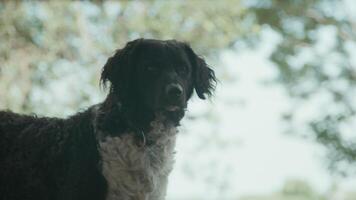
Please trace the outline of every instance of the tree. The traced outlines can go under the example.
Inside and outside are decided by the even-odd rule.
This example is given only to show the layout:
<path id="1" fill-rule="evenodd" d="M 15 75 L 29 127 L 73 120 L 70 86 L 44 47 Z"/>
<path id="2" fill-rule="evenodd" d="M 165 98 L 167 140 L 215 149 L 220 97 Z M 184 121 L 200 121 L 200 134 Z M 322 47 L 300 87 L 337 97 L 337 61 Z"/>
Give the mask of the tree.
<path id="1" fill-rule="evenodd" d="M 98 72 L 105 61 L 116 49 L 123 46 L 127 41 L 141 37 L 168 39 L 172 38 L 187 41 L 203 55 L 215 55 L 221 49 L 231 46 L 236 38 L 245 36 L 253 31 L 253 23 L 245 23 L 241 29 L 243 18 L 246 12 L 241 6 L 239 1 L 220 1 L 213 4 L 202 4 L 198 1 L 133 1 L 111 2 L 67 2 L 52 1 L 48 2 L 0 2 L 0 61 L 1 65 L 0 74 L 0 106 L 21 112 L 34 112 L 42 114 L 67 114 L 71 111 L 56 110 L 49 102 L 52 97 L 71 108 L 86 105 L 93 101 L 89 91 L 98 85 Z M 90 89 L 84 91 L 67 85 L 68 89 L 79 95 L 70 100 L 61 100 L 63 96 L 69 96 L 65 91 L 62 95 L 48 94 L 49 88 L 56 79 L 65 82 L 74 80 L 62 80 L 72 72 L 77 71 L 90 70 L 89 78 L 82 80 L 83 84 L 91 85 Z"/>
<path id="2" fill-rule="evenodd" d="M 260 1 L 250 6 L 258 24 L 266 24 L 280 34 L 281 41 L 271 56 L 271 60 L 276 63 L 279 74 L 278 81 L 283 84 L 297 103 L 297 107 L 293 110 L 286 114 L 285 118 L 292 124 L 298 120 L 298 116 L 305 112 L 304 106 L 313 105 L 317 110 L 317 115 L 313 116 L 306 122 L 309 126 L 306 135 L 327 147 L 329 151 L 328 157 L 331 169 L 342 173 L 349 172 L 354 174 L 355 170 L 349 167 L 356 163 L 356 145 L 355 136 L 356 120 L 355 113 L 356 103 L 353 99 L 356 95 L 356 63 L 354 59 L 355 52 L 356 26 L 356 19 L 352 15 L 352 11 L 347 9 L 348 5 L 344 2 L 333 0 L 302 0 L 298 1 L 288 0 Z M 293 129 L 301 131 L 301 127 Z"/>

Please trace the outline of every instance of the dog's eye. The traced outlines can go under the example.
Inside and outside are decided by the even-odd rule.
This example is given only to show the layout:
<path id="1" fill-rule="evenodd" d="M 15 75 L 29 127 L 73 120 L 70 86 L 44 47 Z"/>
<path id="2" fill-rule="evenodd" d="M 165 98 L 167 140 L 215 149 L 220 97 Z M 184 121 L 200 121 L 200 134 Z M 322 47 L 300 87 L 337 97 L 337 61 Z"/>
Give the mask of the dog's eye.
<path id="1" fill-rule="evenodd" d="M 183 74 L 183 75 L 187 73 L 188 71 L 187 67 L 183 65 L 184 66 L 177 67 L 177 71 L 179 74 Z"/>

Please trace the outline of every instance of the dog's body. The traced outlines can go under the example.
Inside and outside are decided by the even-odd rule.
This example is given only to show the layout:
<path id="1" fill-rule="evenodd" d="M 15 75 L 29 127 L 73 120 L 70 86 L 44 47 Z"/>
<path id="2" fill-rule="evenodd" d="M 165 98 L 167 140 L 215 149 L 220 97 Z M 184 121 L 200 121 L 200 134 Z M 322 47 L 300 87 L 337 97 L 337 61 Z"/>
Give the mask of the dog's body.
<path id="1" fill-rule="evenodd" d="M 204 94 L 210 94 L 215 77 L 213 72 L 202 59 L 196 56 L 189 46 L 183 43 L 175 41 L 164 41 L 139 39 L 129 43 L 108 60 L 103 69 L 102 78 L 102 83 L 111 82 L 110 93 L 103 103 L 95 105 L 80 113 L 66 119 L 52 118 L 42 118 L 17 114 L 7 111 L 0 111 L 0 199 L 9 200 L 43 200 L 47 199 L 60 200 L 102 200 L 106 199 L 111 200 L 117 199 L 122 200 L 159 200 L 164 199 L 169 175 L 173 167 L 175 138 L 177 133 L 176 128 L 184 114 L 187 102 L 195 88 L 199 97 L 204 98 Z"/>

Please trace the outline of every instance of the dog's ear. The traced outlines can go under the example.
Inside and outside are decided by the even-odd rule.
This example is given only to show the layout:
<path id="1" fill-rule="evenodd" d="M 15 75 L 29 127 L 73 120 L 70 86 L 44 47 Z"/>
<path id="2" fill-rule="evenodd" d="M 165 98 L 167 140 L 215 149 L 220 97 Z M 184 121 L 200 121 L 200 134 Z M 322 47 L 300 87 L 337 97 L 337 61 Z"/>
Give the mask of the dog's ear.
<path id="1" fill-rule="evenodd" d="M 129 72 L 132 71 L 132 61 L 134 50 L 137 45 L 142 39 L 138 39 L 127 43 L 125 47 L 116 51 L 114 55 L 108 59 L 102 70 L 101 77 L 101 85 L 105 88 L 110 82 L 110 91 L 121 95 L 118 96 L 124 96 L 125 91 L 128 87 L 130 77 L 128 76 L 132 73 Z"/>
<path id="2" fill-rule="evenodd" d="M 205 61 L 205 60 L 197 55 L 188 44 L 184 44 L 185 49 L 193 66 L 193 81 L 194 87 L 198 96 L 202 99 L 206 99 L 206 95 L 211 96 L 213 91 L 215 88 L 217 80 L 214 72 Z"/>

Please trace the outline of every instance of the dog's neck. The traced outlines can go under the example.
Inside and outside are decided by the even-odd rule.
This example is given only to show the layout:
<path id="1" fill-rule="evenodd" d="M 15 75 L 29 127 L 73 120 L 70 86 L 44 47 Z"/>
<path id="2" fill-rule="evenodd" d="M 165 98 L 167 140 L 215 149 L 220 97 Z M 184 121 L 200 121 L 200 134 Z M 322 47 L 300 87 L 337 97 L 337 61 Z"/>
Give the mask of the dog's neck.
<path id="1" fill-rule="evenodd" d="M 150 122 L 154 120 L 155 117 L 153 112 L 145 109 L 141 109 L 141 112 L 136 111 L 138 108 L 132 105 L 125 104 L 120 101 L 114 94 L 110 93 L 103 103 L 96 105 L 97 113 L 96 119 L 97 121 L 97 127 L 102 130 L 109 134 L 115 134 L 117 135 L 122 133 L 131 131 L 139 133 L 143 131 L 145 132 L 149 132 L 150 126 Z"/>
<path id="2" fill-rule="evenodd" d="M 147 133 L 142 133 L 144 138 L 143 143 L 137 144 L 136 133 L 129 129 L 119 134 L 109 134 L 98 126 L 98 117 L 101 116 L 100 109 L 102 105 L 100 104 L 93 107 L 95 133 L 98 140 L 98 149 L 101 156 L 101 162 L 102 172 L 108 184 L 108 189 L 107 200 L 116 199 L 134 199 L 161 200 L 165 198 L 168 176 L 173 167 L 174 161 L 174 149 L 177 130 L 173 123 L 167 123 L 164 116 L 160 115 L 156 115 L 154 120 L 150 122 L 151 130 Z"/>

